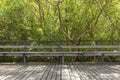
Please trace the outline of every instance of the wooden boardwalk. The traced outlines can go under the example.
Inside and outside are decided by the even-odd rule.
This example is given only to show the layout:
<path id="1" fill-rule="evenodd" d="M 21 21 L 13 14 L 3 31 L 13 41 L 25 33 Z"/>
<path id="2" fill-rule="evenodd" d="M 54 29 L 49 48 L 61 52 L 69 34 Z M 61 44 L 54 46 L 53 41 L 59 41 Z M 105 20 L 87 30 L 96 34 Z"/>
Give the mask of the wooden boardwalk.
<path id="1" fill-rule="evenodd" d="M 43 64 L 34 64 L 22 65 L 14 64 L 16 65 L 10 64 L 1 64 L 0 67 L 0 80 L 120 80 L 120 63 L 109 63 L 99 64 L 83 63 L 77 63 L 71 64 L 73 63 L 67 63 L 63 65 L 56 64 L 50 63 L 45 64 L 45 63 Z"/>

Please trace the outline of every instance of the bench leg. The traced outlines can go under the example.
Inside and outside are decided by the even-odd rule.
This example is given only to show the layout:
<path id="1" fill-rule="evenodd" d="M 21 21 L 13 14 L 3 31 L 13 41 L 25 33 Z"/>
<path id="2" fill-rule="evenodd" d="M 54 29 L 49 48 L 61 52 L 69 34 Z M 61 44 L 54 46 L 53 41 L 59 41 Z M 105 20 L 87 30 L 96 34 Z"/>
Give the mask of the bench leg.
<path id="1" fill-rule="evenodd" d="M 104 63 L 104 54 L 102 54 L 102 63 Z"/>
<path id="2" fill-rule="evenodd" d="M 97 57 L 98 56 L 94 56 L 94 62 L 97 62 L 97 59 L 96 61 Z"/>
<path id="3" fill-rule="evenodd" d="M 62 64 L 64 64 L 64 54 L 62 57 Z"/>
<path id="4" fill-rule="evenodd" d="M 59 64 L 61 64 L 61 56 L 59 56 Z"/>
<path id="5" fill-rule="evenodd" d="M 23 59 L 24 64 L 26 64 L 27 60 L 25 55 L 24 54 Z"/>

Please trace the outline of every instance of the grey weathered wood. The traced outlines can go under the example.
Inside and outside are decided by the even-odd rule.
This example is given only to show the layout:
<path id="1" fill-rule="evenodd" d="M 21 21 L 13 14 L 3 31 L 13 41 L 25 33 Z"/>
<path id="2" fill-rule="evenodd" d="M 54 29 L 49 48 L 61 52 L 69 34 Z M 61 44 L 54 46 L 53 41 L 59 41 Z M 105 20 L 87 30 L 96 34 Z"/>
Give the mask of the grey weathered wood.
<path id="1" fill-rule="evenodd" d="M 0 56 L 23 56 L 23 61 L 25 64 L 27 60 L 26 59 L 27 56 L 60 56 L 61 60 L 60 60 L 63 65 L 64 63 L 64 56 L 101 56 L 102 58 L 102 62 L 104 59 L 103 60 L 103 55 L 106 56 L 120 56 L 120 51 L 115 51 L 117 50 L 113 51 L 108 51 L 110 50 L 106 51 L 99 51 L 99 49 L 115 49 L 119 50 L 120 49 L 120 45 L 88 45 L 72 46 L 62 46 L 62 42 L 60 42 L 60 44 L 56 46 L 52 46 L 46 45 L 48 46 L 42 45 L 36 46 L 26 45 L 26 43 L 23 45 L 15 46 L 17 45 L 0 45 L 0 48 L 6 49 L 9 48 L 14 49 L 18 48 L 19 49 L 23 48 L 24 51 L 20 52 L 0 52 Z M 58 52 L 54 52 L 56 51 L 52 52 L 30 52 L 26 50 L 30 49 L 32 48 L 45 49 L 49 48 L 52 49 L 56 49 L 56 48 L 60 51 Z M 64 48 L 75 48 L 90 49 L 93 51 L 88 51 L 84 52 L 86 51 L 80 52 L 64 52 L 62 49 Z"/>
<path id="2" fill-rule="evenodd" d="M 70 73 L 71 79 L 72 80 L 76 80 L 76 75 L 75 77 L 74 70 L 72 64 L 69 64 Z M 77 72 L 75 73 L 79 75 L 79 73 Z M 82 78 L 80 77 L 79 77 L 80 79 Z M 78 69 L 78 71 L 79 71 L 79 70 Z"/>
<path id="3" fill-rule="evenodd" d="M 33 78 L 29 78 L 32 74 L 33 75 L 35 74 L 33 74 L 36 69 L 37 71 L 38 66 L 37 68 L 37 65 L 33 66 L 33 67 L 30 72 L 30 69 L 29 72 L 26 76 L 21 78 L 21 80 L 27 80 L 28 78 L 30 79 L 35 79 Z"/>
<path id="4" fill-rule="evenodd" d="M 51 80 L 54 73 L 55 65 L 56 64 L 52 64 L 52 66 L 46 79 L 47 80 Z"/>
<path id="5" fill-rule="evenodd" d="M 98 66 L 96 65 L 97 66 L 93 65 L 91 66 L 90 64 L 86 64 L 85 67 L 88 69 L 86 69 L 88 72 L 89 74 L 90 72 L 89 77 L 91 77 L 91 79 L 92 80 L 95 78 L 97 80 L 102 80 L 100 76 L 99 77 L 100 74 L 98 69 L 98 71 L 95 69 L 93 68 Z M 93 76 L 91 76 L 91 75 L 92 75 Z"/>
<path id="6" fill-rule="evenodd" d="M 100 51 L 96 52 L 0 52 L 0 56 L 23 56 L 24 61 L 26 64 L 26 56 L 63 56 L 62 59 L 62 63 L 64 63 L 64 56 L 102 56 L 104 53 L 104 56 L 120 56 L 120 52 L 119 51 L 115 52 L 111 51 Z"/>
<path id="7" fill-rule="evenodd" d="M 28 48 L 59 48 L 59 46 L 25 46 Z"/>
<path id="8" fill-rule="evenodd" d="M 25 57 L 27 57 L 25 53 L 23 55 L 23 61 L 25 65 L 27 61 L 27 58 Z"/>
<path id="9" fill-rule="evenodd" d="M 60 48 L 57 46 L 27 46 L 25 47 L 28 48 Z M 8 45 L 4 46 L 5 45 L 0 45 L 0 48 L 24 48 L 25 46 L 21 45 L 17 46 L 11 45 L 13 46 L 9 45 L 11 46 Z"/>
<path id="10" fill-rule="evenodd" d="M 19 70 L 20 68 L 21 70 L 21 66 L 13 65 L 14 66 L 10 65 L 8 66 L 3 66 L 5 67 L 1 69 L 3 69 L 6 71 L 1 75 L 0 76 L 2 76 L 4 77 L 2 77 L 0 79 L 1 80 L 5 80 L 9 78 L 10 77 L 12 76 L 4 76 L 2 75 L 10 75 L 14 73 L 14 72 Z M 6 69 L 8 69 L 6 68 L 10 68 L 8 71 L 4 69 Z"/>
<path id="11" fill-rule="evenodd" d="M 53 69 L 51 70 L 53 74 L 52 73 L 51 80 L 56 80 L 56 75 L 58 70 L 57 69 L 56 64 L 53 64 Z"/>
<path id="12" fill-rule="evenodd" d="M 43 68 L 42 70 L 41 68 L 41 72 L 39 72 L 36 76 L 36 80 L 42 80 L 43 75 L 44 75 L 47 70 L 49 66 L 49 64 L 46 65 L 46 63 Z"/>
<path id="13" fill-rule="evenodd" d="M 104 63 L 104 54 L 102 54 L 102 63 Z"/>
<path id="14" fill-rule="evenodd" d="M 70 64 L 71 66 L 72 71 L 72 75 L 74 75 L 74 80 L 80 80 L 80 76 L 75 66 L 77 64 L 72 63 L 74 64 Z"/>
<path id="15" fill-rule="evenodd" d="M 62 80 L 70 80 L 69 72 L 68 65 L 64 64 L 66 65 L 62 65 Z"/>
<path id="16" fill-rule="evenodd" d="M 35 65 L 31 65 L 25 69 L 23 69 L 25 70 L 21 72 L 22 74 L 15 79 L 18 80 L 19 79 L 20 80 L 26 76 L 33 70 L 35 70 L 33 69 L 37 66 Z"/>
<path id="17" fill-rule="evenodd" d="M 62 73 L 61 68 L 62 70 L 61 66 L 63 65 L 57 64 L 56 67 L 57 67 L 57 71 L 55 72 L 57 72 L 56 76 L 56 80 L 62 80 L 62 75 L 61 77 Z"/>
<path id="18" fill-rule="evenodd" d="M 45 70 L 44 74 L 40 80 L 46 80 L 52 67 L 52 65 L 50 64 L 46 71 Z M 48 78 L 48 80 L 49 80 L 49 79 Z"/>
<path id="19" fill-rule="evenodd" d="M 83 63 L 78 63 L 70 64 L 72 63 L 68 63 L 63 65 L 59 64 L 60 65 L 56 64 L 29 64 L 25 66 L 23 65 L 0 65 L 0 80 L 59 80 L 63 79 L 61 80 L 119 80 L 120 78 L 120 63 L 105 63 L 104 65 L 102 64 Z M 60 75 L 62 74 L 61 79 L 60 79 Z M 59 67 L 63 66 L 62 67 L 62 68 Z M 63 72 L 60 72 L 61 71 Z"/>
<path id="20" fill-rule="evenodd" d="M 27 46 L 25 47 L 28 48 L 61 48 L 59 47 L 64 48 L 96 48 L 94 49 L 99 48 L 120 48 L 120 46 L 118 45 L 99 45 L 91 46 L 93 45 L 90 45 L 86 46 Z M 24 48 L 25 46 L 21 45 L 17 46 L 12 45 L 12 46 L 7 45 L 9 46 L 0 45 L 0 48 Z"/>
<path id="21" fill-rule="evenodd" d="M 62 64 L 64 64 L 64 54 L 62 54 Z"/>
<path id="22" fill-rule="evenodd" d="M 87 46 L 60 46 L 63 48 L 96 48 L 94 49 L 99 48 L 120 48 L 120 45 L 96 45 L 94 46 L 90 45 L 92 46 L 89 45 Z"/>
<path id="23" fill-rule="evenodd" d="M 11 45 L 10 46 L 8 45 L 4 46 L 6 45 L 0 45 L 0 48 L 24 48 L 24 46 L 22 45 L 17 46 Z"/>

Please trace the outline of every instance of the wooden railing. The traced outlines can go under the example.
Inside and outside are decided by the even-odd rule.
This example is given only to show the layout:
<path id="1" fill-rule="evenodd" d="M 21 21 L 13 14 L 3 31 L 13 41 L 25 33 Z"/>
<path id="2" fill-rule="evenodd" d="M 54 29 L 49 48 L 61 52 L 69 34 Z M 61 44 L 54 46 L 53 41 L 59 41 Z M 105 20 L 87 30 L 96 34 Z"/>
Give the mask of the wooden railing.
<path id="1" fill-rule="evenodd" d="M 0 41 L 0 56 L 23 56 L 24 62 L 25 64 L 26 62 L 26 57 L 29 56 L 61 56 L 61 62 L 64 63 L 64 56 L 101 56 L 102 58 L 102 62 L 104 62 L 104 57 L 107 56 L 120 56 L 120 40 L 114 41 L 111 40 L 107 41 L 92 41 L 88 40 L 84 41 L 71 41 L 73 42 L 69 41 L 38 41 L 41 42 L 36 44 L 38 45 L 33 45 L 32 42 L 34 41 L 10 41 L 4 40 L 6 41 Z M 13 49 L 23 49 L 20 51 L 16 50 L 18 51 L 12 50 Z M 19 43 L 17 42 L 21 42 L 24 44 L 22 45 L 18 45 Z M 33 49 L 39 49 L 39 50 L 34 51 L 30 51 Z M 44 51 L 40 49 L 51 49 L 52 50 L 44 50 Z M 9 51 L 5 50 L 7 49 L 12 49 Z M 70 49 L 71 50 L 66 50 L 66 49 Z M 74 49 L 78 49 L 79 50 L 74 50 Z M 44 44 L 44 42 L 46 43 L 48 44 Z M 92 44 L 92 42 L 94 43 L 96 44 Z M 52 45 L 49 44 L 52 43 Z M 16 42 L 17 44 L 14 43 Z M 89 43 L 90 41 L 90 45 Z M 79 46 L 78 44 L 79 42 Z M 28 43 L 29 42 L 31 43 Z"/>

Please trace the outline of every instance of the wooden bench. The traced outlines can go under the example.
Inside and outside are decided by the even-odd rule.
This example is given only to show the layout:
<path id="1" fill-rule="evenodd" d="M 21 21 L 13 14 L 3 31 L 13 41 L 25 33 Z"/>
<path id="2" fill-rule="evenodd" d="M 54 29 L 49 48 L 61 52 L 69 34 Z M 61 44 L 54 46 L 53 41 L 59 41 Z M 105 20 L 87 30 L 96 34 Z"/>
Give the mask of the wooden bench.
<path id="1" fill-rule="evenodd" d="M 62 63 L 64 63 L 64 56 L 101 56 L 102 58 L 103 63 L 104 61 L 104 56 L 120 56 L 120 51 L 100 51 L 97 49 L 108 49 L 112 48 L 110 49 L 115 49 L 119 50 L 120 48 L 120 46 L 118 45 L 104 45 L 88 46 L 25 46 L 27 45 L 23 46 L 22 45 L 18 46 L 10 45 L 8 46 L 0 45 L 0 48 L 7 49 L 9 48 L 14 49 L 18 49 L 16 48 L 21 49 L 25 50 L 24 51 L 18 52 L 0 52 L 0 56 L 23 56 L 24 62 L 25 64 L 26 62 L 26 56 L 62 56 L 62 60 L 61 58 Z M 55 52 L 31 52 L 26 50 L 30 48 L 33 48 L 31 49 L 35 48 L 40 49 L 40 48 L 44 49 L 47 48 L 52 49 L 50 48 L 55 48 L 60 50 L 61 49 L 69 48 L 73 48 L 77 49 L 75 48 L 84 49 L 94 49 L 94 51 L 86 51 L 70 52 L 64 52 L 63 50 Z"/>

